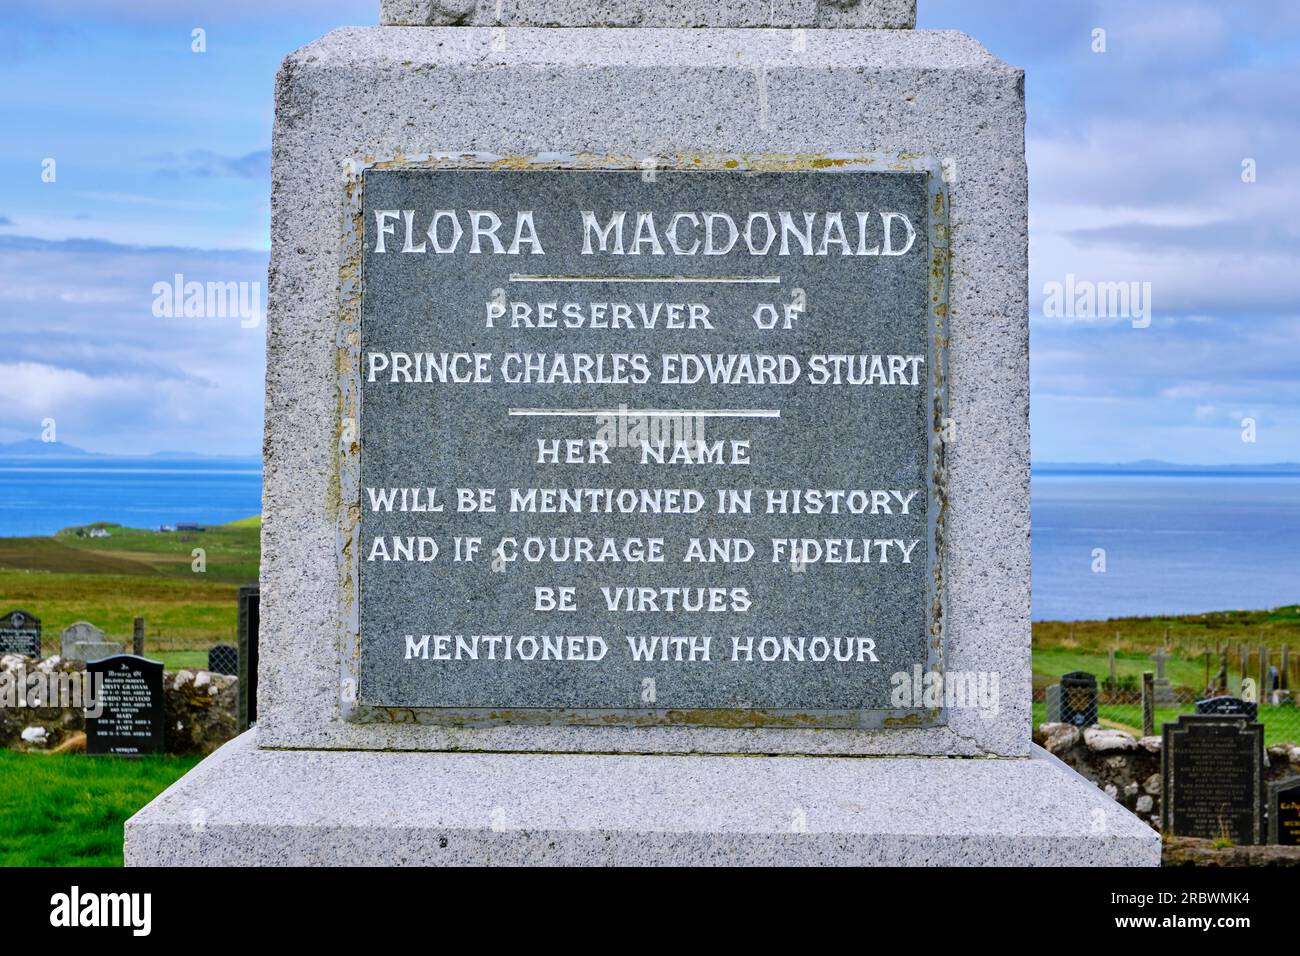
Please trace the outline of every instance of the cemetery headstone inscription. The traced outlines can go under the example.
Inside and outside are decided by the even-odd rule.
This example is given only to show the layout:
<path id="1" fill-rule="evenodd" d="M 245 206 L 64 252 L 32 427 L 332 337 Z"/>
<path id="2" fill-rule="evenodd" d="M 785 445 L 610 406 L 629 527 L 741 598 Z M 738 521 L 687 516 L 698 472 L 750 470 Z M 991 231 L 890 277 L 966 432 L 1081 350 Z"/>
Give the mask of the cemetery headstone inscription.
<path id="1" fill-rule="evenodd" d="M 1300 847 L 1300 775 L 1283 780 L 1272 782 L 1269 786 L 1268 810 L 1269 816 L 1269 843 Z"/>
<path id="2" fill-rule="evenodd" d="M 1162 829 L 1169 834 L 1216 839 L 1225 838 L 1239 844 L 1257 844 L 1264 841 L 1263 790 L 1264 748 L 1263 725 L 1244 717 L 1203 714 L 1185 714 L 1163 726 L 1162 756 Z"/>
<path id="3" fill-rule="evenodd" d="M 19 654 L 26 657 L 41 657 L 41 623 L 39 618 L 21 609 L 15 609 L 0 617 L 0 654 Z"/>
<path id="4" fill-rule="evenodd" d="M 87 753 L 132 756 L 162 752 L 164 743 L 163 708 L 163 663 L 130 655 L 118 655 L 89 662 L 85 667 L 90 674 L 103 674 L 99 702 L 103 709 L 98 717 L 86 717 Z"/>

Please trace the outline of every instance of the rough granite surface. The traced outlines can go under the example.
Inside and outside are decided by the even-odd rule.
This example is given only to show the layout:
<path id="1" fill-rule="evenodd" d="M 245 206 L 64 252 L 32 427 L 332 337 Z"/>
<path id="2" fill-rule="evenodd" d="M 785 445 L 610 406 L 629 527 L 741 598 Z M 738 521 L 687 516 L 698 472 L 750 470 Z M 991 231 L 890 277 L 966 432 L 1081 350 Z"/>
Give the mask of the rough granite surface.
<path id="1" fill-rule="evenodd" d="M 802 48 L 783 31 L 730 29 L 388 28 L 338 30 L 287 57 L 279 72 L 273 153 L 272 248 L 269 290 L 258 742 L 266 747 L 580 752 L 1028 754 L 1030 739 L 1027 207 L 1022 74 L 959 33 L 837 29 L 808 31 Z M 550 151 L 669 156 L 685 150 L 719 153 L 911 152 L 943 158 L 951 179 L 950 401 L 957 439 L 948 448 L 947 669 L 999 674 L 1001 707 L 990 720 L 969 709 L 953 711 L 947 728 L 872 730 L 523 727 L 461 729 L 402 723 L 357 725 L 340 719 L 339 644 L 336 336 L 344 162 L 352 159 L 449 150 L 521 155 Z"/>
<path id="2" fill-rule="evenodd" d="M 915 26 L 915 0 L 380 0 L 380 23 L 389 26 L 434 26 L 457 25 L 492 26 L 628 27 L 830 27 L 907 29 Z"/>
<path id="3" fill-rule="evenodd" d="M 1029 759 L 992 759 L 382 753 L 262 750 L 245 733 L 210 757 L 125 823 L 126 865 L 658 865 L 1159 865 L 1161 837 L 1087 781 L 1037 747 Z"/>

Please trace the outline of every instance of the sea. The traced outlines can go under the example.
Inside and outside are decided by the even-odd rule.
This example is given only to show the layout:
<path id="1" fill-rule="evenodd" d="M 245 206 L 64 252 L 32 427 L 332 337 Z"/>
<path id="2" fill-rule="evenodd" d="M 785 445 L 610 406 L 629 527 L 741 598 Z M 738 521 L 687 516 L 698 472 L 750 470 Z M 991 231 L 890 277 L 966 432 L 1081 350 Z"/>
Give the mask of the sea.
<path id="1" fill-rule="evenodd" d="M 1033 616 L 1036 620 L 1089 620 L 1123 616 L 1197 613 L 1220 610 L 1269 608 L 1300 602 L 1300 474 L 1223 472 L 1112 472 L 1055 466 L 1049 471 L 1035 471 L 1032 484 Z M 261 507 L 261 467 L 256 459 L 93 458 L 79 459 L 0 459 L 0 536 L 48 535 L 65 528 L 103 520 L 146 529 L 181 523 L 217 524 L 257 515 Z"/>
<path id="2" fill-rule="evenodd" d="M 261 514 L 261 463 L 256 458 L 119 458 L 97 457 L 48 459 L 0 457 L 0 537 L 50 535 L 61 529 L 102 521 L 140 528 L 153 528 L 180 523 L 220 524 Z"/>

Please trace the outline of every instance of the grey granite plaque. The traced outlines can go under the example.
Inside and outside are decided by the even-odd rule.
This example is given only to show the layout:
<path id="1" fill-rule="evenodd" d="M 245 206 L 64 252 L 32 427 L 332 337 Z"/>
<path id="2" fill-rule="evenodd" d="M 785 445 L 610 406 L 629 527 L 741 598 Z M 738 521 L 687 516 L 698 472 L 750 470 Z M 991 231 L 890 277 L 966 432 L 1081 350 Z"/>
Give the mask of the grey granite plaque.
<path id="1" fill-rule="evenodd" d="M 947 208 L 941 178 L 926 164 L 881 166 L 868 159 L 806 163 L 721 158 L 668 168 L 558 162 L 553 169 L 447 158 L 372 164 L 356 174 L 352 254 L 360 271 L 354 328 L 344 327 L 342 473 L 359 468 L 358 495 L 341 526 L 355 654 L 344 654 L 344 708 L 352 720 L 837 727 L 926 726 L 944 722 L 944 701 L 929 673 L 941 669 L 941 576 L 936 555 L 941 530 L 944 372 Z"/>

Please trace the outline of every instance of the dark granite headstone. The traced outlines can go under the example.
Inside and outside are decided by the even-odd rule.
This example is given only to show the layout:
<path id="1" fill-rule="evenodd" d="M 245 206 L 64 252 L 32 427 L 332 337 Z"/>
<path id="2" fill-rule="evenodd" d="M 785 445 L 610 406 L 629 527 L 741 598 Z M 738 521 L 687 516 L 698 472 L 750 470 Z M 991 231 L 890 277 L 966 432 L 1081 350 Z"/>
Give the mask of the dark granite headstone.
<path id="1" fill-rule="evenodd" d="M 237 627 L 239 647 L 238 664 L 237 727 L 241 733 L 256 721 L 257 710 L 256 706 L 260 589 L 259 585 L 245 585 L 240 587 L 238 594 L 238 622 Z"/>
<path id="2" fill-rule="evenodd" d="M 1243 717 L 1202 714 L 1184 715 L 1163 725 L 1162 758 L 1162 831 L 1174 835 L 1215 839 L 1226 838 L 1239 845 L 1263 843 L 1264 833 L 1263 797 L 1264 727 Z"/>
<path id="3" fill-rule="evenodd" d="M 1300 775 L 1283 780 L 1274 782 L 1269 785 L 1268 811 L 1269 815 L 1269 843 L 1300 847 Z"/>
<path id="4" fill-rule="evenodd" d="M 41 626 L 40 619 L 21 609 L 15 609 L 0 617 L 0 654 L 20 654 L 26 657 L 41 657 Z"/>
<path id="5" fill-rule="evenodd" d="M 1077 671 L 1063 675 L 1060 682 L 1061 692 L 1061 721 L 1083 728 L 1096 724 L 1098 720 L 1098 683 L 1095 675 L 1087 672 Z"/>
<path id="6" fill-rule="evenodd" d="M 1257 719 L 1257 703 L 1230 696 L 1219 696 L 1195 702 L 1195 709 L 1197 714 L 1213 714 L 1227 716 L 1241 716 L 1253 721 Z"/>
<path id="7" fill-rule="evenodd" d="M 208 670 L 213 673 L 234 676 L 238 674 L 238 648 L 230 645 L 217 645 L 209 648 L 208 661 Z"/>
<path id="8" fill-rule="evenodd" d="M 139 755 L 162 752 L 164 739 L 163 698 L 163 663 L 130 655 L 118 655 L 87 663 L 87 674 L 103 673 L 103 685 L 100 693 L 103 709 L 98 717 L 86 717 L 87 754 Z"/>

